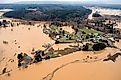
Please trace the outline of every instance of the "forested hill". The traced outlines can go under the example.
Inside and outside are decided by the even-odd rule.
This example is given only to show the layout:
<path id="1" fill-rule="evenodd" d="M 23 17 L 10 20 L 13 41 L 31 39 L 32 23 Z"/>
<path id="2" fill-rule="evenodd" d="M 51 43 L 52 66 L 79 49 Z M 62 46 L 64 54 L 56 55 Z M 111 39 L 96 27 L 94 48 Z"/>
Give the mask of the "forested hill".
<path id="1" fill-rule="evenodd" d="M 14 8 L 15 7 L 11 8 L 15 10 L 4 14 L 3 16 L 11 18 L 16 18 L 28 20 L 33 20 L 48 21 L 73 21 L 71 20 L 75 21 L 85 18 L 91 13 L 91 10 L 90 10 L 78 5 L 61 5 L 57 4 L 59 5 L 55 4 L 56 5 L 52 4 L 41 4 L 37 5 L 39 4 L 36 4 L 32 5 L 20 5 Z"/>

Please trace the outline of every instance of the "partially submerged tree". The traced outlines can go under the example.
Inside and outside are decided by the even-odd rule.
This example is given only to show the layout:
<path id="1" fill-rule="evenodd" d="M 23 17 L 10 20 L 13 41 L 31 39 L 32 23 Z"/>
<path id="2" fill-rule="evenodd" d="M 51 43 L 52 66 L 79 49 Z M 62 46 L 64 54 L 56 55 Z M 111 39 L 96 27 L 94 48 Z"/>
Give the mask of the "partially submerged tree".
<path id="1" fill-rule="evenodd" d="M 97 43 L 95 44 L 94 44 L 92 48 L 93 48 L 94 51 L 97 51 L 102 50 L 107 47 L 106 46 L 104 43 Z"/>

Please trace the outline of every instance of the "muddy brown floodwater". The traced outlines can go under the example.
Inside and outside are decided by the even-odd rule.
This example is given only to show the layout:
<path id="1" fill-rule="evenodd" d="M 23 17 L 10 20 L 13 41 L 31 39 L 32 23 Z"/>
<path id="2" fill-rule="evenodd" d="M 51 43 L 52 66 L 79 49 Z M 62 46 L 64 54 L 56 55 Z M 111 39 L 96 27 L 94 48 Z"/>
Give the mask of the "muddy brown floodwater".
<path id="1" fill-rule="evenodd" d="M 104 50 L 97 52 L 91 52 L 89 51 L 85 52 L 81 51 L 77 52 L 71 54 L 56 58 L 40 62 L 35 64 L 29 65 L 29 67 L 28 68 L 19 70 L 17 67 L 17 61 L 15 52 L 16 53 L 23 52 L 30 53 L 32 49 L 32 48 L 39 49 L 45 49 L 41 47 L 44 43 L 53 42 L 49 37 L 42 32 L 42 27 L 37 27 L 37 25 L 33 26 L 23 25 L 18 26 L 20 27 L 12 27 L 4 28 L 0 28 L 0 72 L 1 74 L 1 70 L 5 67 L 7 67 L 7 71 L 11 71 L 9 76 L 6 75 L 8 74 L 0 75 L 0 80 L 121 80 L 121 75 L 120 77 L 121 71 L 121 58 L 119 57 L 115 63 L 111 61 L 103 62 L 102 59 L 106 57 L 109 53 L 113 53 L 117 51 L 116 49 L 108 48 L 107 48 Z M 60 45 L 54 45 L 55 50 L 56 49 L 60 48 L 64 48 L 64 47 L 69 45 L 65 44 L 62 44 Z M 7 44 L 3 44 L 3 41 L 7 41 L 9 43 Z M 52 76 L 53 71 L 55 71 L 54 74 Z M 121 43 L 121 42 L 117 43 L 117 44 Z M 87 60 L 87 56 L 89 57 Z M 120 44 L 119 47 L 121 47 Z M 13 29 L 12 31 L 10 30 Z M 29 27 L 29 31 L 28 29 Z"/>

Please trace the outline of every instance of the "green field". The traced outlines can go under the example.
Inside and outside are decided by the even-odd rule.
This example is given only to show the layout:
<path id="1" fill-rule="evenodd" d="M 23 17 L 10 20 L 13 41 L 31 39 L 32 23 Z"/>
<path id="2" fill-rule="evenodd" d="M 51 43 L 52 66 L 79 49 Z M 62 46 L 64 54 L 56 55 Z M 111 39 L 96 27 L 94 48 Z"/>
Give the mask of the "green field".
<path id="1" fill-rule="evenodd" d="M 79 30 L 82 32 L 82 31 L 85 32 L 87 34 L 92 33 L 96 33 L 101 34 L 102 32 L 92 29 L 84 28 Z"/>

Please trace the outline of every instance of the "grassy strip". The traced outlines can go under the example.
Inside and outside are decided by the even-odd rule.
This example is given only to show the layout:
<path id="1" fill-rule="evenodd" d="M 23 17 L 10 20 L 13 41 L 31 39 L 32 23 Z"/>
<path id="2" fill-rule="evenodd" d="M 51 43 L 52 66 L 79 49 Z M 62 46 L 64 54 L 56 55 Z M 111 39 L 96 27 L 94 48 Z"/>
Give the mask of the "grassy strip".
<path id="1" fill-rule="evenodd" d="M 63 48 L 65 49 L 57 50 L 56 50 L 52 52 L 48 51 L 46 54 L 50 56 L 50 58 L 54 58 L 58 57 L 69 54 L 80 50 L 77 48 Z"/>
<path id="2" fill-rule="evenodd" d="M 82 28 L 84 29 L 80 29 L 81 32 L 85 32 L 87 34 L 92 33 L 96 33 L 101 34 L 102 32 L 92 29 Z"/>

